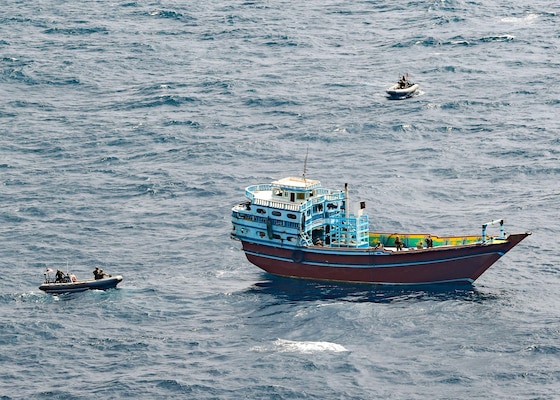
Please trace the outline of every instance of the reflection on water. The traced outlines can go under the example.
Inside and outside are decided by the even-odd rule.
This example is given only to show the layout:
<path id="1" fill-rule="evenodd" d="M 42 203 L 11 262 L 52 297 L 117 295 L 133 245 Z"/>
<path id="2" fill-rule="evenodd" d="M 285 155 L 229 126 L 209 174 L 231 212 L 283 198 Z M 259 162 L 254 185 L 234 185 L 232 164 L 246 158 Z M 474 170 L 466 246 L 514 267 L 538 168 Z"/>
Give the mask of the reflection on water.
<path id="1" fill-rule="evenodd" d="M 479 302 L 497 299 L 495 294 L 483 292 L 471 285 L 467 284 L 458 285 L 454 284 L 422 285 L 414 286 L 380 285 L 333 282 L 325 282 L 277 277 L 270 277 L 268 280 L 256 283 L 245 292 L 253 294 L 266 294 L 289 301 L 310 301 L 335 299 L 351 302 L 364 302 L 389 303 L 415 301 L 434 301 L 457 300 Z"/>

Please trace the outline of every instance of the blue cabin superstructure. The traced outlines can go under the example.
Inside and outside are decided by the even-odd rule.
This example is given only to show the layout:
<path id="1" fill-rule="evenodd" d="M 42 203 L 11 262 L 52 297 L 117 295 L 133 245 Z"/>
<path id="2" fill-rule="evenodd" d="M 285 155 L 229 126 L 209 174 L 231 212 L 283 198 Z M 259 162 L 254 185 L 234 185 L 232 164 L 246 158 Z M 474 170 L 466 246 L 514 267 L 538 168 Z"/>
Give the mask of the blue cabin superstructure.
<path id="1" fill-rule="evenodd" d="M 300 247 L 319 246 L 335 248 L 369 248 L 369 223 L 368 216 L 362 213 L 365 204 L 360 202 L 360 209 L 357 216 L 349 212 L 347 186 L 344 191 L 322 188 L 320 181 L 297 177 L 287 177 L 268 184 L 255 185 L 247 187 L 245 193 L 248 200 L 233 207 L 232 212 L 233 231 L 232 237 L 246 242 L 274 244 L 279 247 Z"/>

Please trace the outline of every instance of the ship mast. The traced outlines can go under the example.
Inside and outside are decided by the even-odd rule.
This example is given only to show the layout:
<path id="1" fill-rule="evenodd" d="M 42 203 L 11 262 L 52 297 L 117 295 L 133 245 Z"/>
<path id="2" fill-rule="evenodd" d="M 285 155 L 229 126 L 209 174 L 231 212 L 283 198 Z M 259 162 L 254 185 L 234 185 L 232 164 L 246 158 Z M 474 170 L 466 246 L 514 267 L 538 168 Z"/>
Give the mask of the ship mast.
<path id="1" fill-rule="evenodd" d="M 345 183 L 345 190 L 344 188 L 345 194 L 345 218 L 349 218 L 349 194 L 348 183 Z"/>
<path id="2" fill-rule="evenodd" d="M 304 167 L 302 176 L 304 181 L 305 186 L 306 184 L 306 176 L 307 166 L 308 154 L 309 146 L 307 146 L 307 149 L 305 158 L 304 163 Z"/>

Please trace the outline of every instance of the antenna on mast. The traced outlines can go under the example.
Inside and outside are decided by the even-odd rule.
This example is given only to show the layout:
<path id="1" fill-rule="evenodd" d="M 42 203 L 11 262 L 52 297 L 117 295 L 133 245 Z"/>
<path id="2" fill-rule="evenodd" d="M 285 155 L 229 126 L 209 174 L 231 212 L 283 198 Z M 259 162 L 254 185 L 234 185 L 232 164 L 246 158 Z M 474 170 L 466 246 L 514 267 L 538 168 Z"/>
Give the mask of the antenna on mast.
<path id="1" fill-rule="evenodd" d="M 307 146 L 306 156 L 305 157 L 304 164 L 304 168 L 302 176 L 304 180 L 304 184 L 306 179 L 306 177 L 305 179 L 307 169 L 307 165 L 308 155 L 309 146 Z"/>

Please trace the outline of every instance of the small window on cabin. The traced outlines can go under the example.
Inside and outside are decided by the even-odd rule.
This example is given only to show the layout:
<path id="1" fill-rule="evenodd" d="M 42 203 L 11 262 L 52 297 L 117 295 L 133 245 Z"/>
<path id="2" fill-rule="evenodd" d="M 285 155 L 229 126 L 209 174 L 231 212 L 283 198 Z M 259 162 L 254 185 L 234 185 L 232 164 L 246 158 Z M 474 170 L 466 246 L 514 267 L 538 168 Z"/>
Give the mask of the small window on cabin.
<path id="1" fill-rule="evenodd" d="M 281 216 L 281 212 L 277 211 L 272 211 L 272 215 L 277 216 Z"/>
<path id="2" fill-rule="evenodd" d="M 305 193 L 297 193 L 297 199 L 300 200 L 304 200 L 305 198 Z"/>
<path id="3" fill-rule="evenodd" d="M 257 211 L 257 213 L 264 214 L 267 212 L 263 209 L 261 208 L 259 208 L 255 211 Z"/>
<path id="4" fill-rule="evenodd" d="M 264 232 L 260 232 L 258 233 L 261 238 L 264 238 L 265 237 L 265 233 Z"/>
<path id="5" fill-rule="evenodd" d="M 294 214 L 288 213 L 287 216 L 288 218 L 293 219 L 297 219 L 297 216 Z"/>
<path id="6" fill-rule="evenodd" d="M 274 234 L 273 237 L 275 239 L 281 239 L 280 235 Z"/>
<path id="7" fill-rule="evenodd" d="M 290 236 L 286 238 L 288 239 L 287 240 L 290 242 L 296 242 L 297 240 L 297 238 L 295 237 Z"/>
<path id="8" fill-rule="evenodd" d="M 276 196 L 280 196 L 281 198 L 282 194 L 282 191 L 278 189 L 277 188 L 274 192 L 275 197 Z"/>

